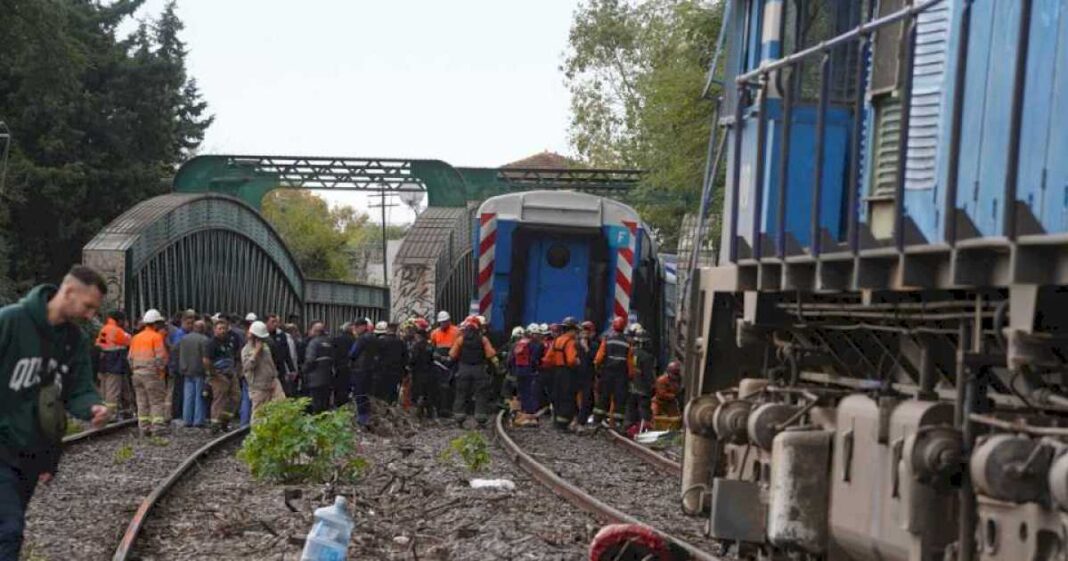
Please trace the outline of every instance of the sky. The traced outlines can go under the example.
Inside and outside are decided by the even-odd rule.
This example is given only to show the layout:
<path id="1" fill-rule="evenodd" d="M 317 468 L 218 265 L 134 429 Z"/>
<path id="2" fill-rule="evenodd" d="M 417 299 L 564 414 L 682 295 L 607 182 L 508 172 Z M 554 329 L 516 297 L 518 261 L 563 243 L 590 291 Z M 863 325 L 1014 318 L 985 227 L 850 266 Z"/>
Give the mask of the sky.
<path id="1" fill-rule="evenodd" d="M 437 158 L 456 166 L 498 166 L 546 150 L 568 155 L 569 100 L 560 66 L 577 0 L 389 0 L 178 0 L 178 15 L 186 27 L 181 36 L 188 48 L 187 70 L 196 80 L 214 118 L 199 153 L 416 158 Z M 366 212 L 366 197 L 352 192 L 324 194 L 332 204 L 348 204 Z M 166 0 L 148 0 L 136 16 L 155 19 Z M 415 216 L 402 205 L 390 210 L 389 223 L 410 222 Z"/>

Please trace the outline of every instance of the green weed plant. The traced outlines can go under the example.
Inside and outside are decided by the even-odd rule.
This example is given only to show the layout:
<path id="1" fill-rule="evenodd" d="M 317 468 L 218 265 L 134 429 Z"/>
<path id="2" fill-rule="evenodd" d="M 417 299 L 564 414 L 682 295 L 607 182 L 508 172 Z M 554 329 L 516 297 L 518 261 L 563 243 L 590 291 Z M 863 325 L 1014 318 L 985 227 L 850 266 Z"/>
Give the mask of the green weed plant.
<path id="1" fill-rule="evenodd" d="M 310 399 L 298 398 L 267 403 L 257 413 L 257 417 L 237 457 L 246 464 L 255 479 L 281 483 L 322 483 L 335 479 L 354 481 L 366 467 L 366 461 L 359 457 L 350 410 L 343 408 L 313 415 L 306 412 Z"/>
<path id="2" fill-rule="evenodd" d="M 488 449 L 488 445 L 482 434 L 476 431 L 468 431 L 463 435 L 451 440 L 449 447 L 443 454 L 444 458 L 459 456 L 470 471 L 480 471 L 491 463 Z"/>

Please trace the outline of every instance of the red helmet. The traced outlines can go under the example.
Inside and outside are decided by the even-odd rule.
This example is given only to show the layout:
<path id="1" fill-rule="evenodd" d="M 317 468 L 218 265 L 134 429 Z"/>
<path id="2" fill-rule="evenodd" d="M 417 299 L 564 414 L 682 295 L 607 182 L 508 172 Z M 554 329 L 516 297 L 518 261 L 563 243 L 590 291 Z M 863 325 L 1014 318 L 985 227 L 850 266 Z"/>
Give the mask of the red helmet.
<path id="1" fill-rule="evenodd" d="M 480 320 L 477 315 L 470 315 L 462 322 L 467 326 L 476 329 L 481 329 L 482 325 Z"/>
<path id="2" fill-rule="evenodd" d="M 582 322 L 581 327 L 584 331 L 592 332 L 595 331 L 595 324 L 591 321 L 587 320 Z"/>
<path id="3" fill-rule="evenodd" d="M 425 332 L 429 330 L 430 324 L 426 319 L 422 318 L 416 318 L 413 322 L 413 324 L 417 330 Z"/>
<path id="4" fill-rule="evenodd" d="M 681 373 L 681 364 L 678 360 L 673 360 L 667 365 L 666 369 L 667 373 L 671 374 L 676 375 Z"/>
<path id="5" fill-rule="evenodd" d="M 620 316 L 616 316 L 613 320 L 611 326 L 613 330 L 619 332 L 623 332 L 627 325 L 627 318 Z"/>

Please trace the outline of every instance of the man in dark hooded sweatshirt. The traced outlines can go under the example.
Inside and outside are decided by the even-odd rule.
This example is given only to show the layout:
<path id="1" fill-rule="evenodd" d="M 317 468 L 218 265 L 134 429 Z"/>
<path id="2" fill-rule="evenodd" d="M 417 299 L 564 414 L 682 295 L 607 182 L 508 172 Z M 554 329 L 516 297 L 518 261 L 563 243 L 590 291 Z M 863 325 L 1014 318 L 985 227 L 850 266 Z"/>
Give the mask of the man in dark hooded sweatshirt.
<path id="1" fill-rule="evenodd" d="M 64 278 L 61 286 L 39 285 L 18 303 L 0 309 L 0 561 L 17 561 L 22 543 L 26 508 L 38 482 L 49 482 L 58 467 L 61 439 L 64 433 L 67 412 L 98 427 L 106 423 L 110 413 L 93 387 L 88 338 L 72 322 L 92 318 L 99 308 L 107 287 L 102 277 L 90 268 L 76 265 Z"/>

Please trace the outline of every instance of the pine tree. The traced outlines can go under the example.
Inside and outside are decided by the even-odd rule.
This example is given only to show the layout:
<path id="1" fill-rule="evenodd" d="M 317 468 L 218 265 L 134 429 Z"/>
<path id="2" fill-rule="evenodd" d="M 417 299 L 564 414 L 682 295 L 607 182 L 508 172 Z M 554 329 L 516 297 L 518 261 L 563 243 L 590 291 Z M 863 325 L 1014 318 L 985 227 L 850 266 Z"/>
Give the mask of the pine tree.
<path id="1" fill-rule="evenodd" d="M 0 272 L 20 291 L 37 282 L 57 280 L 70 265 L 80 260 L 81 248 L 101 228 L 133 204 L 166 191 L 160 180 L 200 144 L 212 119 L 194 81 L 185 72 L 186 47 L 180 39 L 182 24 L 171 1 L 156 22 L 145 22 L 126 39 L 116 38 L 116 28 L 129 19 L 144 0 L 118 0 L 106 4 L 79 0 L 0 0 L 0 45 L 4 45 L 4 56 L 0 56 L 0 119 L 8 124 L 14 137 L 5 192 L 0 195 L 0 204 L 9 214 L 0 218 L 0 252 L 6 238 L 9 260 L 0 254 Z"/>

